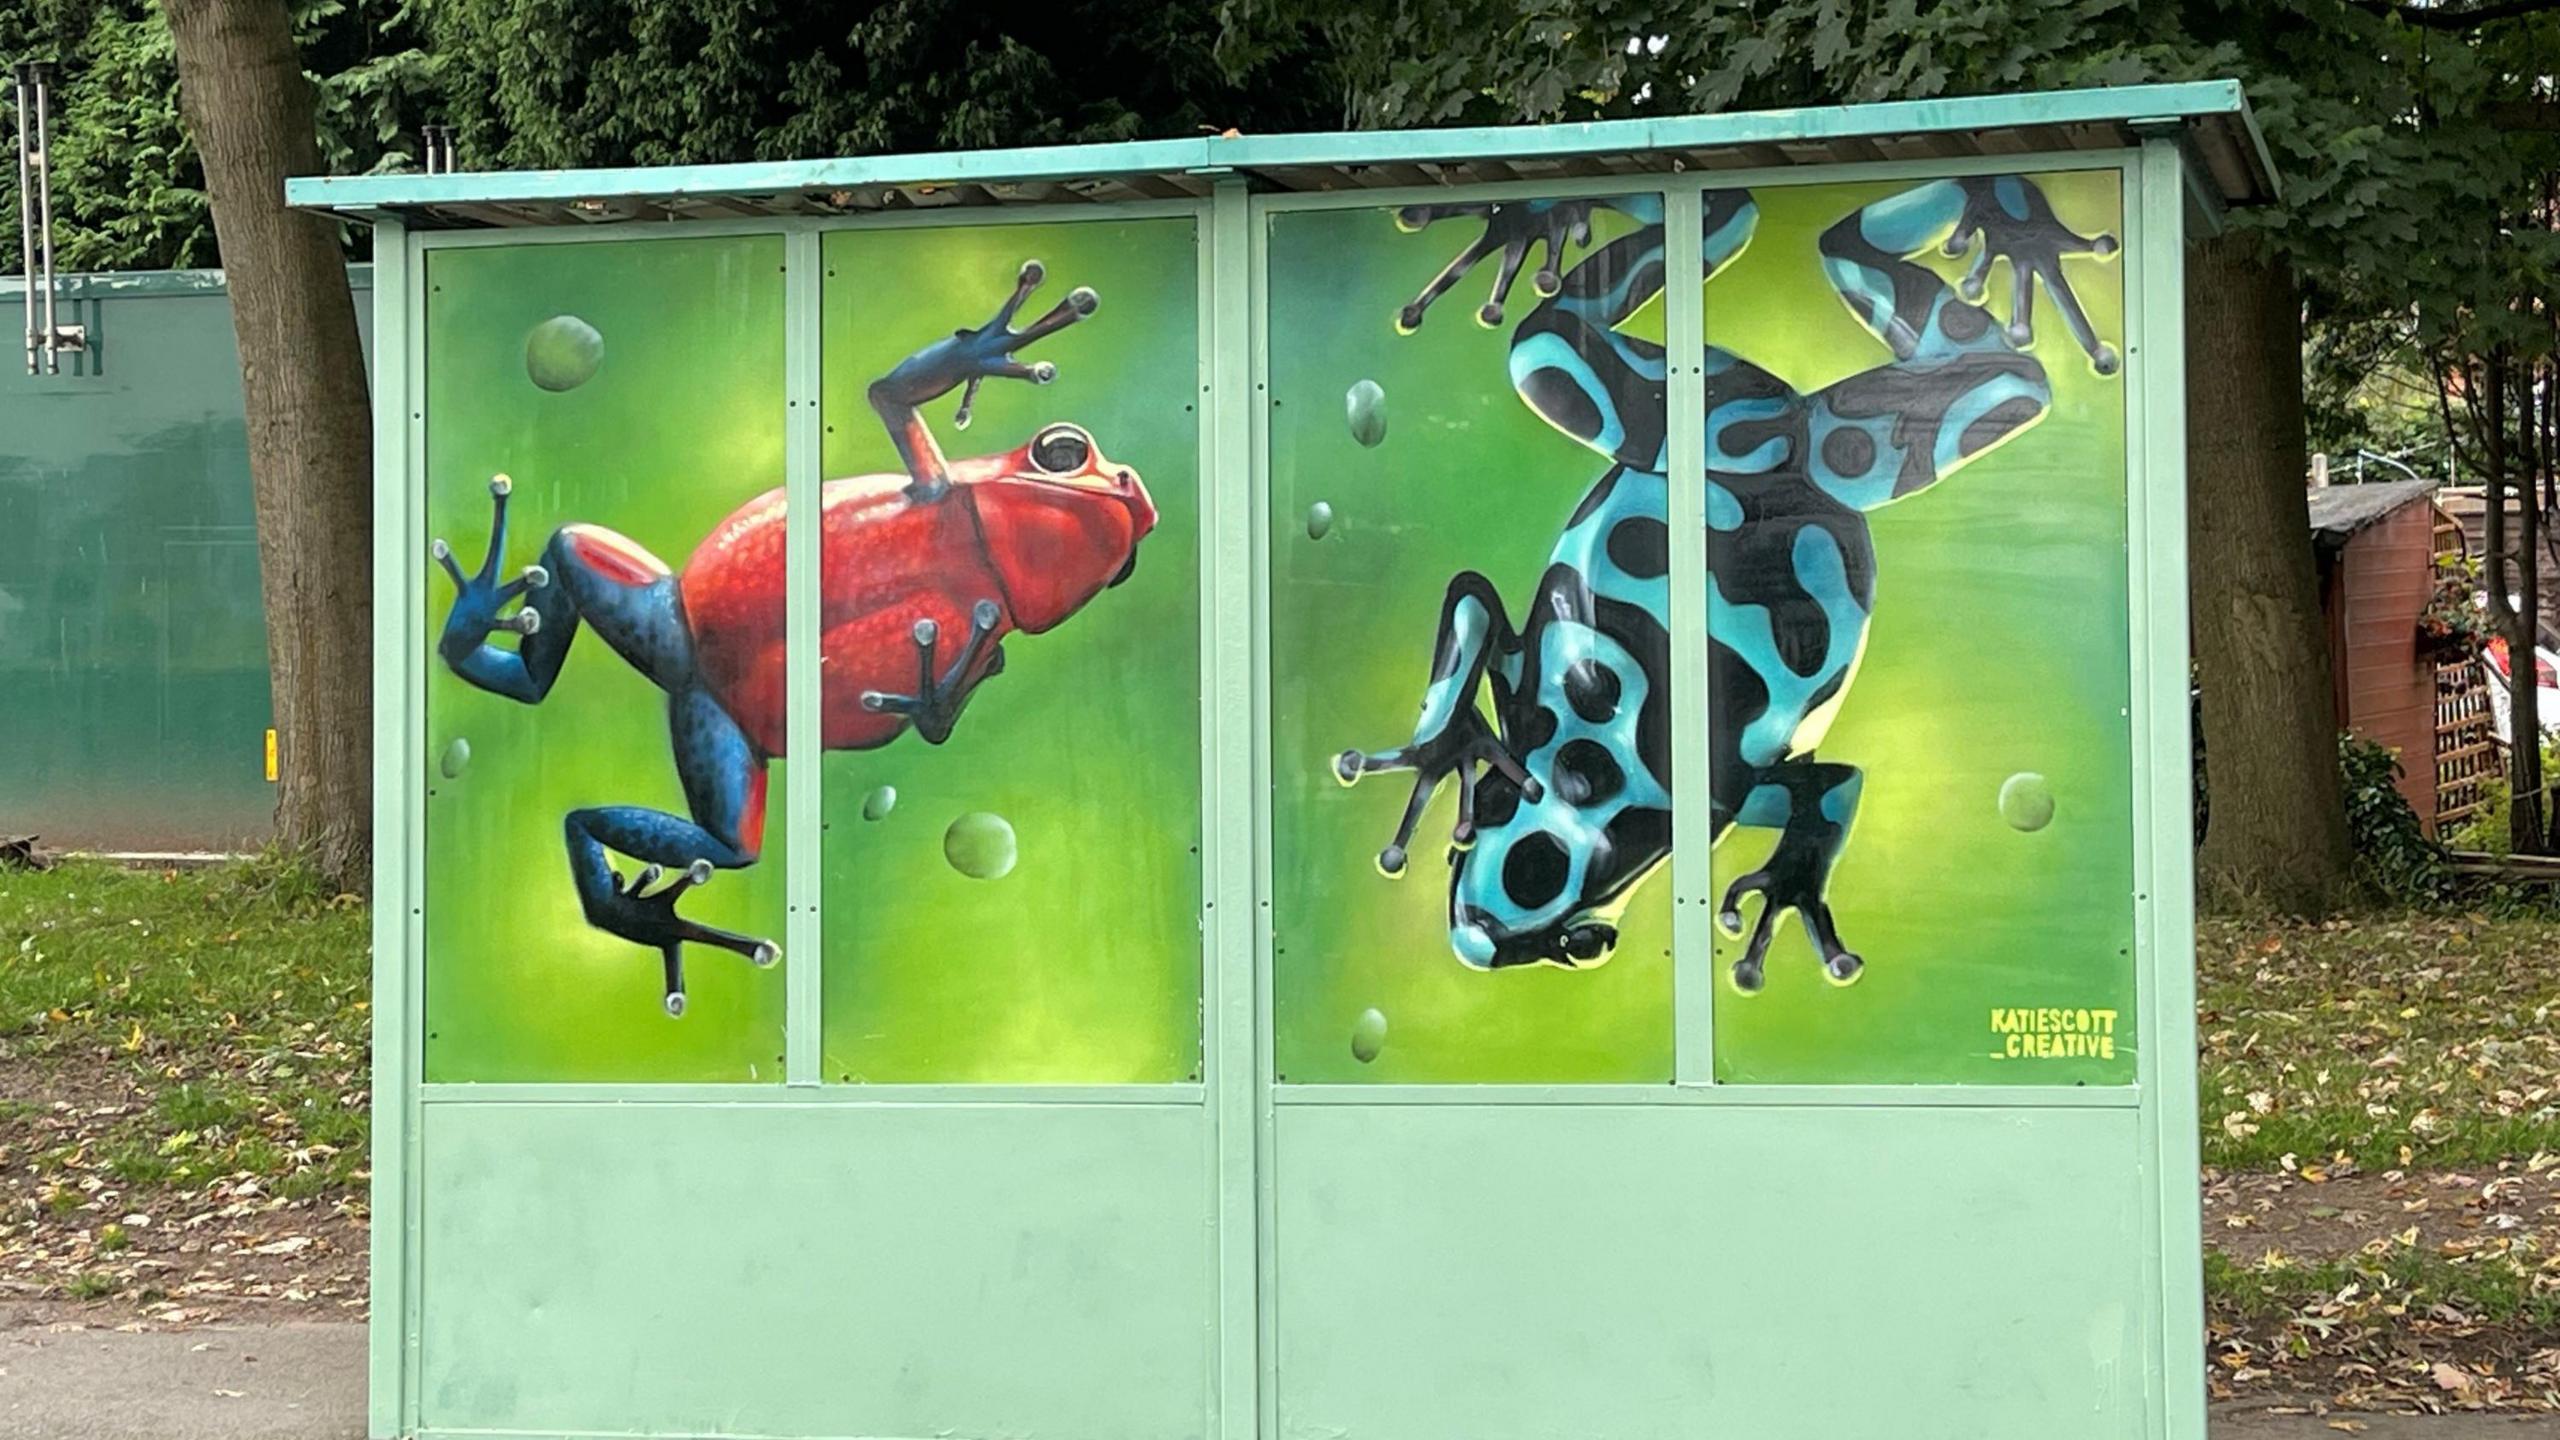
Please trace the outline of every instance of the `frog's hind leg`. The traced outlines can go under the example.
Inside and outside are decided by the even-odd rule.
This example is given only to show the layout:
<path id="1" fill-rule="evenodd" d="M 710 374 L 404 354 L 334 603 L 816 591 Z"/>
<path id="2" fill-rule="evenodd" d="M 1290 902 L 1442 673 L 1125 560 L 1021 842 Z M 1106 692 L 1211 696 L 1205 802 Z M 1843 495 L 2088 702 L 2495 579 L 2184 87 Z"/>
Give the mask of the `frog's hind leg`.
<path id="1" fill-rule="evenodd" d="M 1478 710 L 1479 689 L 1490 667 L 1499 686 L 1511 687 L 1505 673 L 1517 664 L 1520 642 L 1490 581 L 1477 572 L 1463 572 L 1452 579 L 1445 598 L 1434 647 L 1432 675 L 1410 743 L 1396 749 L 1374 752 L 1344 750 L 1332 762 L 1335 779 L 1349 787 L 1367 774 L 1393 770 L 1414 770 L 1415 780 L 1393 838 L 1376 859 L 1379 870 L 1390 878 L 1401 878 L 1420 815 L 1443 778 L 1456 774 L 1460 785 L 1459 816 L 1451 838 L 1460 849 L 1473 843 L 1479 764 L 1503 773 L 1533 804 L 1544 792 Z"/>
<path id="2" fill-rule="evenodd" d="M 553 533 L 539 561 L 503 584 L 496 579 L 507 542 L 511 481 L 501 475 L 490 482 L 493 518 L 488 549 L 478 570 L 466 575 L 446 542 L 435 540 L 430 552 L 455 583 L 456 595 L 439 640 L 439 653 L 455 673 L 478 688 L 532 705 L 547 697 L 582 626 L 591 624 L 616 652 L 659 686 L 672 690 L 694 682 L 694 660 L 677 577 L 638 542 L 598 526 L 571 523 Z M 512 650 L 491 642 L 501 631 L 517 638 Z M 501 616 L 499 610 L 520 598 L 522 608 Z"/>
<path id="3" fill-rule="evenodd" d="M 1731 974 L 1736 988 L 1749 994 L 1762 988 L 1766 954 L 1780 916 L 1791 909 L 1800 915 L 1829 980 L 1845 986 L 1861 975 L 1864 961 L 1842 944 L 1826 897 L 1829 876 L 1854 819 L 1862 786 L 1862 772 L 1849 765 L 1796 758 L 1761 770 L 1735 816 L 1739 824 L 1781 829 L 1780 841 L 1762 868 L 1737 878 L 1727 889 L 1717 917 L 1729 935 L 1742 935 L 1742 899 L 1756 891 L 1764 902 Z"/>
<path id="4" fill-rule="evenodd" d="M 779 959 L 775 942 L 700 924 L 675 912 L 675 901 L 685 890 L 708 880 L 714 870 L 749 867 L 761 856 L 768 762 L 709 691 L 693 685 L 670 695 L 669 710 L 674 756 L 690 814 L 687 818 L 642 806 L 608 806 L 573 810 L 563 824 L 573 878 L 588 923 L 624 939 L 659 950 L 664 960 L 664 1005 L 669 1015 L 681 1015 L 687 1005 L 681 949 L 687 943 L 707 944 L 737 953 L 761 968 Z M 647 867 L 627 885 L 611 863 L 609 851 L 646 862 Z M 651 889 L 669 869 L 677 876 L 662 888 Z"/>

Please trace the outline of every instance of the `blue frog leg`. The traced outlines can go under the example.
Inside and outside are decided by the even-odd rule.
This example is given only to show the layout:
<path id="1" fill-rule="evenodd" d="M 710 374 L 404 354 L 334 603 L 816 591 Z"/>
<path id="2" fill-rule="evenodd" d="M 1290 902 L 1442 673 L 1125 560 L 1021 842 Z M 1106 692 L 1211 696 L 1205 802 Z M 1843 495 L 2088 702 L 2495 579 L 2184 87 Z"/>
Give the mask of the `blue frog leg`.
<path id="1" fill-rule="evenodd" d="M 441 539 L 432 551 L 458 589 L 438 643 L 439 654 L 457 675 L 480 689 L 526 704 L 539 704 L 552 689 L 576 634 L 591 626 L 619 655 L 669 695 L 672 750 L 689 815 L 627 805 L 578 808 L 564 818 L 564 836 L 572 877 L 586 920 L 598 929 L 661 953 L 666 1012 L 681 1016 L 686 1005 L 681 947 L 694 942 L 731 950 L 764 967 L 780 957 L 774 942 L 700 924 L 675 912 L 676 898 L 718 870 L 752 865 L 760 853 L 767 763 L 698 675 L 678 578 L 637 542 L 601 527 L 572 523 L 554 532 L 539 563 L 503 585 L 495 579 L 506 544 L 512 483 L 501 476 L 490 483 L 494 512 L 488 553 L 477 571 L 466 575 Z M 610 852 L 631 856 L 647 866 L 627 883 L 611 863 Z M 491 642 L 502 631 L 518 638 L 514 650 Z M 523 607 L 503 617 L 496 612 L 519 598 Z"/>
<path id="2" fill-rule="evenodd" d="M 1508 714 L 1510 694 L 1519 677 L 1521 643 L 1490 580 L 1471 570 L 1453 578 L 1446 593 L 1434 646 L 1432 672 L 1411 741 L 1388 751 L 1343 750 L 1333 760 L 1335 778 L 1347 787 L 1368 774 L 1402 769 L 1416 772 L 1412 789 L 1392 840 L 1378 855 L 1378 869 L 1389 878 L 1402 878 L 1412 837 L 1422 811 L 1444 778 L 1454 774 L 1460 783 L 1459 816 L 1451 838 L 1461 850 L 1474 842 L 1476 788 L 1481 766 L 1490 766 L 1511 781 L 1534 804 L 1544 791 L 1485 719 L 1479 707 L 1481 688 L 1489 677 L 1496 690 L 1496 708 Z"/>

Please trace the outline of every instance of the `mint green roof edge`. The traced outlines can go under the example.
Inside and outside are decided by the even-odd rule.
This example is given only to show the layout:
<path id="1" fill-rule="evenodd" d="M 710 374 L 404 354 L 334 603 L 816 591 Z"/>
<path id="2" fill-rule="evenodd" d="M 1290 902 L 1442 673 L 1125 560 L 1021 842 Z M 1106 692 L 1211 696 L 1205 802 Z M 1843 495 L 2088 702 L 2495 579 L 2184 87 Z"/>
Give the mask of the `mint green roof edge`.
<path id="1" fill-rule="evenodd" d="M 1244 171 L 1270 167 L 1531 159 L 1788 143 L 2027 126 L 2233 117 L 2245 132 L 2272 197 L 2275 168 L 2237 81 L 2223 80 L 1550 125 L 1239 136 L 712 165 L 295 178 L 286 183 L 291 205 L 350 213 L 440 205 L 609 199 L 620 196 L 746 195 L 887 185 L 1034 182 L 1126 175 Z"/>

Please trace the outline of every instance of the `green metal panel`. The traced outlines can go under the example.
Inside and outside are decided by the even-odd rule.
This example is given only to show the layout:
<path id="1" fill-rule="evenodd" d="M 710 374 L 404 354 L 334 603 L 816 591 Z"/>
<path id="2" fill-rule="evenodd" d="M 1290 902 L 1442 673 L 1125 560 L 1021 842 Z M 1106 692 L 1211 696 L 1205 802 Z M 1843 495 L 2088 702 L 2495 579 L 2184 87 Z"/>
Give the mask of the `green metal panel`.
<path id="1" fill-rule="evenodd" d="M 253 848 L 272 830 L 272 790 L 265 777 L 265 733 L 271 721 L 254 515 L 239 374 L 227 296 L 216 273 L 70 277 L 58 302 L 89 331 L 91 349 L 65 357 L 60 375 L 0 377 L 0 754 L 0 832 L 39 832 L 51 846 L 110 850 L 230 850 Z M 18 304 L 15 281 L 0 286 L 0 304 Z"/>
<path id="2" fill-rule="evenodd" d="M 1370 1434 L 1406 1440 L 1693 1440 L 1697 1437 L 1961 1436 L 1966 1440 L 2134 1440 L 2145 1432 L 2138 1202 L 2126 1180 L 2137 1159 L 2135 1117 L 2124 1110 L 1766 1109 L 1641 1106 L 1558 1109 L 1487 1106 L 1283 1109 L 1279 1133 L 1277 1427 L 1279 1440 Z"/>
<path id="3" fill-rule="evenodd" d="M 1264 215 L 1396 201 L 1662 191 L 1676 219 L 1694 220 L 1699 176 L 1668 165 L 1602 178 L 1346 194 L 1258 195 L 1247 175 L 1216 180 L 1214 199 L 856 218 L 598 225 L 591 230 L 394 233 L 379 312 L 399 360 L 385 371 L 378 513 L 385 846 L 378 913 L 375 1434 L 1336 1437 L 1956 1434 L 2202 1440 L 2190 958 L 2177 239 L 2184 165 L 2170 140 L 2155 141 L 2125 176 L 2140 980 L 2138 1084 L 2087 1088 L 1715 1084 L 1703 842 L 1673 870 L 1678 1084 L 1589 1086 L 1274 1085 L 1271 1022 L 1271 754 Z M 823 231 L 1199 214 L 1202 1079 L 1196 1085 L 435 1085 L 421 1083 L 419 1025 L 425 568 L 416 260 L 434 247 L 781 234 L 787 281 L 787 471 L 806 498 L 823 416 L 798 413 L 818 391 L 808 267 Z M 1153 146 L 752 168 L 751 179 L 1127 174 L 1210 153 L 1273 165 L 1447 153 L 1448 135 L 1167 142 Z M 2117 150 L 1716 172 L 1713 184 L 1801 182 L 2135 164 Z M 1700 454 L 1702 301 L 1673 286 L 1663 319 L 1675 469 Z M 790 1079 L 813 1080 L 815 892 L 805 869 L 791 876 Z M 1642 135 L 1764 136 L 1771 144 L 1873 123 L 1876 112 L 1711 119 Z M 2227 86 L 2121 92 L 2067 103 L 2118 116 L 2228 113 Z M 582 195 L 598 177 L 435 177 L 432 204 L 516 193 Z M 1569 154 L 1592 137 L 1459 131 L 1481 154 Z M 814 545 L 790 557 L 794 636 L 806 642 L 818 600 Z M 1914 128 L 2029 116 L 2037 104 L 1911 111 Z M 1693 557 L 1675 563 L 1677 633 L 1695 635 L 1703 570 Z M 735 183 L 728 173 L 631 172 L 612 179 L 662 195 L 671 185 Z M 793 666 L 793 732 L 815 717 L 815 657 Z M 1685 705 L 1704 706 L 1706 673 L 1694 660 L 1675 679 Z M 1675 487 L 1674 526 L 1693 532 L 1701 510 Z M 1695 233 L 1673 238 L 1674 267 L 1695 265 Z"/>
<path id="4" fill-rule="evenodd" d="M 425 1222 L 421 1429 L 504 1433 L 916 1437 L 1050 1436 L 1060 1440 L 1187 1440 L 1208 1433 L 1214 1304 L 1210 1192 L 1199 1180 L 1210 1117 L 1200 1105 L 917 1104 L 438 1105 L 428 1112 L 424 1162 L 436 1180 Z"/>

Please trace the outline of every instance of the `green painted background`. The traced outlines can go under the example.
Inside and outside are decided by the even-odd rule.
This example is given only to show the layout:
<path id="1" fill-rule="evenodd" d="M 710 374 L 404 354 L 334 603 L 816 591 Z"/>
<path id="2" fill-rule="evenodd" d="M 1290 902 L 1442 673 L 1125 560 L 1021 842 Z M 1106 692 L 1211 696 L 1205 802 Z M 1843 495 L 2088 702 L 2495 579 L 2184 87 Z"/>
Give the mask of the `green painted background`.
<path id="1" fill-rule="evenodd" d="M 900 463 L 863 391 L 918 346 L 983 321 L 1010 292 L 1022 261 L 1042 259 L 1049 275 L 1016 322 L 1026 323 L 1078 285 L 1098 292 L 1098 313 L 1020 353 L 1058 366 L 1052 385 L 988 381 L 966 431 L 952 425 L 956 394 L 924 407 L 947 455 L 1010 451 L 1052 420 L 1083 424 L 1106 457 L 1137 470 L 1160 512 L 1132 576 L 1045 635 L 1010 637 L 1006 671 L 986 683 L 941 747 L 907 734 L 876 750 L 825 757 L 823 1077 L 828 1081 L 1148 1083 L 1196 1079 L 1201 1048 L 1199 624 L 1197 267 L 1195 223 L 1186 219 L 835 232 L 823 239 L 823 466 L 828 477 L 897 471 Z M 978 810 L 1004 815 L 1018 835 L 1018 865 L 995 880 L 968 879 L 945 861 L 942 835 L 953 817 Z M 885 820 L 862 819 L 863 798 L 879 785 L 895 786 L 898 802 Z"/>
<path id="2" fill-rule="evenodd" d="M 1278 1076 L 1287 1081 L 1670 1081 L 1673 1062 L 1668 864 L 1634 892 L 1612 960 L 1577 973 L 1540 965 L 1478 973 L 1454 958 L 1446 931 L 1447 841 L 1455 816 L 1455 781 L 1444 784 L 1420 823 L 1405 877 L 1390 882 L 1374 867 L 1409 794 L 1409 775 L 1381 773 L 1347 790 L 1334 781 L 1329 761 L 1342 748 L 1383 749 L 1406 742 L 1427 680 L 1443 594 L 1458 570 L 1481 570 L 1519 616 L 1568 517 L 1608 461 L 1555 431 L 1517 400 L 1506 371 L 1510 329 L 1536 300 L 1524 277 L 1497 332 L 1473 322 L 1491 284 L 1490 262 L 1464 281 L 1407 337 L 1392 329 L 1397 312 L 1481 227 L 1451 219 L 1418 234 L 1399 233 L 1387 208 L 1274 215 L 1268 237 L 1273 1019 Z M 1346 423 L 1345 391 L 1363 377 L 1384 388 L 1389 429 L 1377 448 L 1359 446 Z M 1384 1049 L 1367 1065 L 1351 1054 L 1352 1026 L 1372 1006 L 1388 1020 Z M 1337 517 L 1323 540 L 1308 538 L 1306 513 L 1321 500 Z M 1599 215 L 1595 245 L 1627 228 L 1616 215 Z M 1629 323 L 1659 339 L 1659 305 Z"/>
<path id="3" fill-rule="evenodd" d="M 2128 1083 L 2134 1077 L 2130 746 L 2123 376 L 2099 377 L 2041 295 L 2033 350 L 2051 376 L 2055 400 L 2044 419 L 1943 481 L 1870 515 L 1877 560 L 1874 620 L 1862 666 L 1818 755 L 1865 770 L 1863 807 L 1831 881 L 1830 897 L 1845 943 L 1869 963 L 1849 988 L 1827 985 L 1800 926 L 1789 916 L 1771 947 L 1764 992 L 1741 997 L 1723 982 L 1741 942 L 1718 935 L 1714 1057 L 1719 1080 L 1782 1082 Z M 1902 186 L 1860 184 L 1756 190 L 1762 219 L 1749 249 L 1706 286 L 1706 336 L 1807 392 L 1891 359 L 1887 347 L 1854 319 L 1822 275 L 1815 241 L 1822 228 Z M 1991 1009 L 2023 1006 L 2103 1007 L 2118 1010 L 2116 1059 L 1998 1059 Z M 2105 171 L 2035 177 L 2063 220 L 2083 233 L 2122 234 L 2119 176 Z M 2103 337 L 2123 349 L 2122 260 L 2068 259 L 2067 273 Z M 2047 776 L 2057 804 L 2052 824 L 2032 834 L 2010 828 L 1995 807 L 2002 780 L 2024 770 Z M 1713 854 L 1714 895 L 1768 854 L 1773 832 L 1735 829 Z M 1989 307 L 2008 316 L 2008 268 L 1993 274 Z M 1951 281 L 1964 262 L 1931 259 Z"/>
<path id="4" fill-rule="evenodd" d="M 778 236 L 436 249 L 425 256 L 427 529 L 475 567 L 489 536 L 488 476 L 503 471 L 514 479 L 508 571 L 534 561 L 557 525 L 580 520 L 619 529 L 680 569 L 701 537 L 738 504 L 783 482 L 784 383 L 782 242 Z M 563 856 L 561 816 L 580 805 L 632 803 L 685 812 L 669 746 L 663 695 L 590 633 L 582 633 L 548 699 L 534 708 L 476 690 L 433 661 L 427 679 L 427 799 L 425 1080 L 430 1081 L 781 1081 L 785 965 L 759 972 L 725 951 L 688 947 L 689 1013 L 665 1016 L 658 956 L 586 925 Z M 784 777 L 775 767 L 762 863 L 687 894 L 682 910 L 705 923 L 780 938 L 784 913 Z M 604 336 L 604 362 L 584 386 L 553 394 L 528 379 L 524 349 L 529 330 L 558 313 L 581 316 Z M 441 569 L 426 566 L 429 653 L 452 596 Z M 433 768 L 453 737 L 468 738 L 473 759 L 455 780 Z"/>

